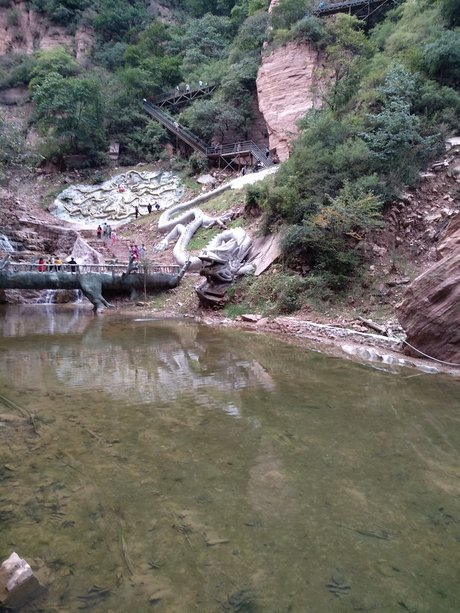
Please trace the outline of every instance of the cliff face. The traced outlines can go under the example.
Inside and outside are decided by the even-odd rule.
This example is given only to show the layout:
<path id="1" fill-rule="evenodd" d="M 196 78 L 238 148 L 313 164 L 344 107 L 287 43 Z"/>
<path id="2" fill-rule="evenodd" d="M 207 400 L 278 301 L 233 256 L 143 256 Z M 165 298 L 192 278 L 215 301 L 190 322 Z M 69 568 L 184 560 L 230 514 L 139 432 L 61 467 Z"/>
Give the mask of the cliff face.
<path id="1" fill-rule="evenodd" d="M 45 16 L 40 15 L 29 8 L 26 0 L 12 0 L 10 7 L 0 7 L 0 55 L 15 52 L 20 52 L 30 54 L 39 49 L 49 49 L 57 45 L 62 45 L 72 53 L 80 63 L 84 63 L 86 58 L 90 53 L 94 44 L 93 32 L 88 28 L 80 29 L 76 31 L 75 35 L 68 34 L 63 27 L 57 26 L 50 23 Z"/>
<path id="2" fill-rule="evenodd" d="M 398 309 L 399 320 L 406 333 L 408 343 L 420 351 L 437 359 L 460 364 L 460 330 L 459 326 L 460 316 L 460 214 L 457 210 L 453 215 L 447 216 L 448 224 L 444 234 L 436 249 L 437 262 L 414 280 L 408 288 Z M 460 181 L 460 139 L 450 139 L 457 142 L 449 151 L 450 166 L 441 178 L 443 188 L 446 192 L 441 201 L 445 207 L 450 206 L 454 207 L 454 196 L 457 192 Z M 419 352 L 407 346 L 406 353 L 419 357 Z M 438 223 L 445 224 L 440 214 L 434 214 L 434 221 L 438 219 Z M 428 237 L 434 233 L 429 232 Z"/>
<path id="3" fill-rule="evenodd" d="M 281 161 L 285 160 L 289 157 L 290 145 L 298 132 L 297 121 L 301 118 L 312 108 L 319 108 L 321 104 L 321 91 L 324 86 L 325 75 L 324 58 L 313 46 L 307 43 L 291 42 L 271 52 L 262 59 L 262 63 L 257 76 L 257 89 L 259 108 L 265 119 L 269 136 L 269 146 L 271 150 L 275 151 Z"/>

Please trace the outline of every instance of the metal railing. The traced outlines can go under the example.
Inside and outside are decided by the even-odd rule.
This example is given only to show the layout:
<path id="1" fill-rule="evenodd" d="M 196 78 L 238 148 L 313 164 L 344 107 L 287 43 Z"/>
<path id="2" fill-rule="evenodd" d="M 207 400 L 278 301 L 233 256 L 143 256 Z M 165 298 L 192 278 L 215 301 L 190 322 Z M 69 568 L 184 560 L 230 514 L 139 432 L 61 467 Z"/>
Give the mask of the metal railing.
<path id="1" fill-rule="evenodd" d="M 121 274 L 126 272 L 128 267 L 128 263 L 106 264 L 73 264 L 65 263 L 58 265 L 41 264 L 37 262 L 25 263 L 27 262 L 13 262 L 9 261 L 5 267 L 0 272 L 16 273 L 17 272 L 35 272 L 83 274 L 98 273 Z M 138 262 L 134 271 L 135 272 L 150 274 L 155 273 L 178 274 L 180 270 L 179 265 L 165 265 L 146 262 Z"/>
<path id="2" fill-rule="evenodd" d="M 208 146 L 207 144 L 189 130 L 178 124 L 178 122 L 164 112 L 157 106 L 150 102 L 144 100 L 143 105 L 144 110 L 163 125 L 170 131 L 176 135 L 193 148 L 205 154 Z"/>
<path id="3" fill-rule="evenodd" d="M 193 87 L 188 90 L 184 88 L 178 90 L 176 89 L 167 91 L 160 95 L 154 97 L 152 100 L 154 104 L 160 107 L 167 105 L 167 104 L 176 105 L 184 104 L 202 96 L 209 95 L 213 93 L 217 87 L 217 83 L 211 83 L 196 87 Z"/>
<path id="4" fill-rule="evenodd" d="M 314 15 L 321 16 L 330 15 L 339 12 L 347 11 L 351 12 L 355 9 L 358 9 L 368 7 L 368 13 L 370 14 L 371 10 L 370 9 L 377 4 L 384 4 L 389 0 L 347 0 L 349 1 L 335 2 L 320 2 L 317 8 L 313 12 Z"/>
<path id="5" fill-rule="evenodd" d="M 226 145 L 208 145 L 189 130 L 182 126 L 153 103 L 144 99 L 143 106 L 144 110 L 182 140 L 188 144 L 193 148 L 210 157 L 227 157 L 232 155 L 245 154 L 250 154 L 263 166 L 268 167 L 273 165 L 271 158 L 262 152 L 262 150 L 252 141 L 243 141 Z"/>
<path id="6" fill-rule="evenodd" d="M 274 165 L 269 155 L 268 156 L 252 141 L 242 141 L 236 143 L 224 145 L 212 145 L 208 147 L 206 152 L 208 156 L 212 157 L 215 156 L 234 156 L 246 154 L 252 154 L 254 158 L 264 166 L 267 167 Z"/>

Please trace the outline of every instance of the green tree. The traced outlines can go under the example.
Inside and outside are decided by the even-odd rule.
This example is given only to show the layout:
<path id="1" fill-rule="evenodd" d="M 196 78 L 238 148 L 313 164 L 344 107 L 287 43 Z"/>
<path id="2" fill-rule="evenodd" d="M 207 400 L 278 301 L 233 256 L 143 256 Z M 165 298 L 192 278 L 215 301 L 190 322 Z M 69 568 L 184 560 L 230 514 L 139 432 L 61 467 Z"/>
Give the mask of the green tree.
<path id="1" fill-rule="evenodd" d="M 131 3 L 126 0 L 97 0 L 95 7 L 95 14 L 92 20 L 92 24 L 96 31 L 98 36 L 104 41 L 121 41 L 131 31 L 139 31 L 146 22 L 148 17 L 145 5 L 141 0 L 133 0 Z"/>
<path id="2" fill-rule="evenodd" d="M 458 89 L 460 88 L 460 31 L 446 30 L 433 42 L 426 45 L 423 50 L 421 63 L 430 77 L 434 78 L 445 84 L 450 85 Z"/>
<path id="3" fill-rule="evenodd" d="M 95 155 L 106 148 L 106 142 L 103 125 L 104 111 L 102 94 L 99 82 L 95 78 L 75 77 L 65 78 L 57 73 L 49 73 L 34 90 L 33 99 L 36 105 L 35 120 L 38 126 L 49 138 L 57 143 L 61 153 L 86 153 L 90 155 Z"/>
<path id="4" fill-rule="evenodd" d="M 460 0 L 440 0 L 441 8 L 441 13 L 446 20 L 449 27 L 453 27 L 460 26 Z"/>
<path id="5" fill-rule="evenodd" d="M 421 123 L 419 118 L 411 112 L 411 98 L 416 95 L 416 78 L 398 65 L 389 72 L 383 85 L 379 90 L 383 95 L 383 99 L 380 112 L 367 115 L 367 130 L 361 135 L 368 145 L 375 170 L 382 175 L 386 175 L 391 187 L 396 190 L 403 184 L 414 180 L 419 170 L 431 156 L 435 156 L 439 152 L 440 138 L 433 136 L 423 136 L 421 132 Z"/>
<path id="6" fill-rule="evenodd" d="M 57 46 L 47 50 L 40 50 L 35 53 L 35 64 L 31 72 L 31 79 L 29 84 L 32 90 L 38 85 L 51 73 L 58 74 L 64 77 L 74 76 L 78 74 L 81 69 L 79 65 L 71 55 L 61 46 Z"/>
<path id="7" fill-rule="evenodd" d="M 30 0 L 31 7 L 37 12 L 46 14 L 50 20 L 60 25 L 67 26 L 71 23 L 78 20 L 85 8 L 90 7 L 90 0 Z"/>

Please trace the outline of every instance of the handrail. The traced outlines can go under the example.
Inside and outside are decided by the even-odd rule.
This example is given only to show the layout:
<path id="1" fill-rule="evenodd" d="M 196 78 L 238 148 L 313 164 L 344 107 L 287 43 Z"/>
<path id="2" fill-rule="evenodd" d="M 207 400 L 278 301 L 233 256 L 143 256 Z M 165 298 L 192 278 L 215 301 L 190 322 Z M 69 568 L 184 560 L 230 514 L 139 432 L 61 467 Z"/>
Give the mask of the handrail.
<path id="1" fill-rule="evenodd" d="M 64 263 L 60 265 L 32 262 L 13 262 L 10 260 L 6 266 L 1 272 L 39 272 L 37 273 L 48 272 L 78 274 L 104 273 L 117 274 L 121 274 L 127 271 L 128 263 L 106 264 L 74 264 Z M 136 267 L 135 272 L 150 274 L 153 273 L 159 273 L 178 274 L 180 270 L 179 265 L 165 265 L 140 261 Z"/>
<path id="2" fill-rule="evenodd" d="M 349 9 L 363 7 L 367 5 L 380 4 L 387 2 L 387 0 L 346 0 L 348 1 L 336 2 L 320 2 L 319 6 L 313 12 L 313 14 L 319 16 L 332 14 L 343 11 L 345 9 Z"/>
<path id="3" fill-rule="evenodd" d="M 263 165 L 267 167 L 272 166 L 273 163 L 269 156 L 263 153 L 256 143 L 252 141 L 241 141 L 236 143 L 225 145 L 212 145 L 207 148 L 207 156 L 213 156 L 220 155 L 222 156 L 244 154 L 250 153 Z"/>
<path id="4" fill-rule="evenodd" d="M 152 100 L 156 105 L 161 106 L 165 103 L 178 104 L 189 101 L 201 96 L 208 95 L 214 92 L 217 86 L 216 82 L 215 83 L 199 86 L 188 90 L 184 89 L 183 91 L 179 90 L 170 90 L 152 98 Z"/>
<path id="5" fill-rule="evenodd" d="M 178 136 L 188 144 L 203 153 L 206 153 L 207 144 L 186 128 L 180 125 L 174 120 L 152 103 L 144 100 L 143 105 L 144 110 L 161 123 L 169 130 Z"/>
<path id="6" fill-rule="evenodd" d="M 246 153 L 251 153 L 261 165 L 268 167 L 274 165 L 269 156 L 267 157 L 253 141 L 243 141 L 227 145 L 208 145 L 188 129 L 180 125 L 157 106 L 144 98 L 143 105 L 144 110 L 163 125 L 170 131 L 176 135 L 193 148 L 210 157 L 215 156 L 236 155 Z"/>

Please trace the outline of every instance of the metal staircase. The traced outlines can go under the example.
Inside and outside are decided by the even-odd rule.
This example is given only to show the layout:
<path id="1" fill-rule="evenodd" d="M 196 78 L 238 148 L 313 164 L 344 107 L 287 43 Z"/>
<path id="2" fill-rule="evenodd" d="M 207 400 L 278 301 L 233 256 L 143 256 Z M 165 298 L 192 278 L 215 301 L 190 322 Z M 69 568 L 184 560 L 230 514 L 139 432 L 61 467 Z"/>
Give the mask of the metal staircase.
<path id="1" fill-rule="evenodd" d="M 226 166 L 230 166 L 236 159 L 238 164 L 240 156 L 243 158 L 250 156 L 251 160 L 262 167 L 269 167 L 273 165 L 272 159 L 265 153 L 252 141 L 243 141 L 231 144 L 223 145 L 209 145 L 202 140 L 186 128 L 182 126 L 169 115 L 164 112 L 161 108 L 151 102 L 144 99 L 143 104 L 144 110 L 167 129 L 195 150 L 205 155 L 210 159 L 223 160 Z"/>
<path id="2" fill-rule="evenodd" d="M 182 126 L 170 116 L 163 111 L 156 105 L 144 99 L 143 104 L 144 110 L 171 132 L 194 149 L 206 155 L 207 153 L 208 145 L 186 128 Z"/>

